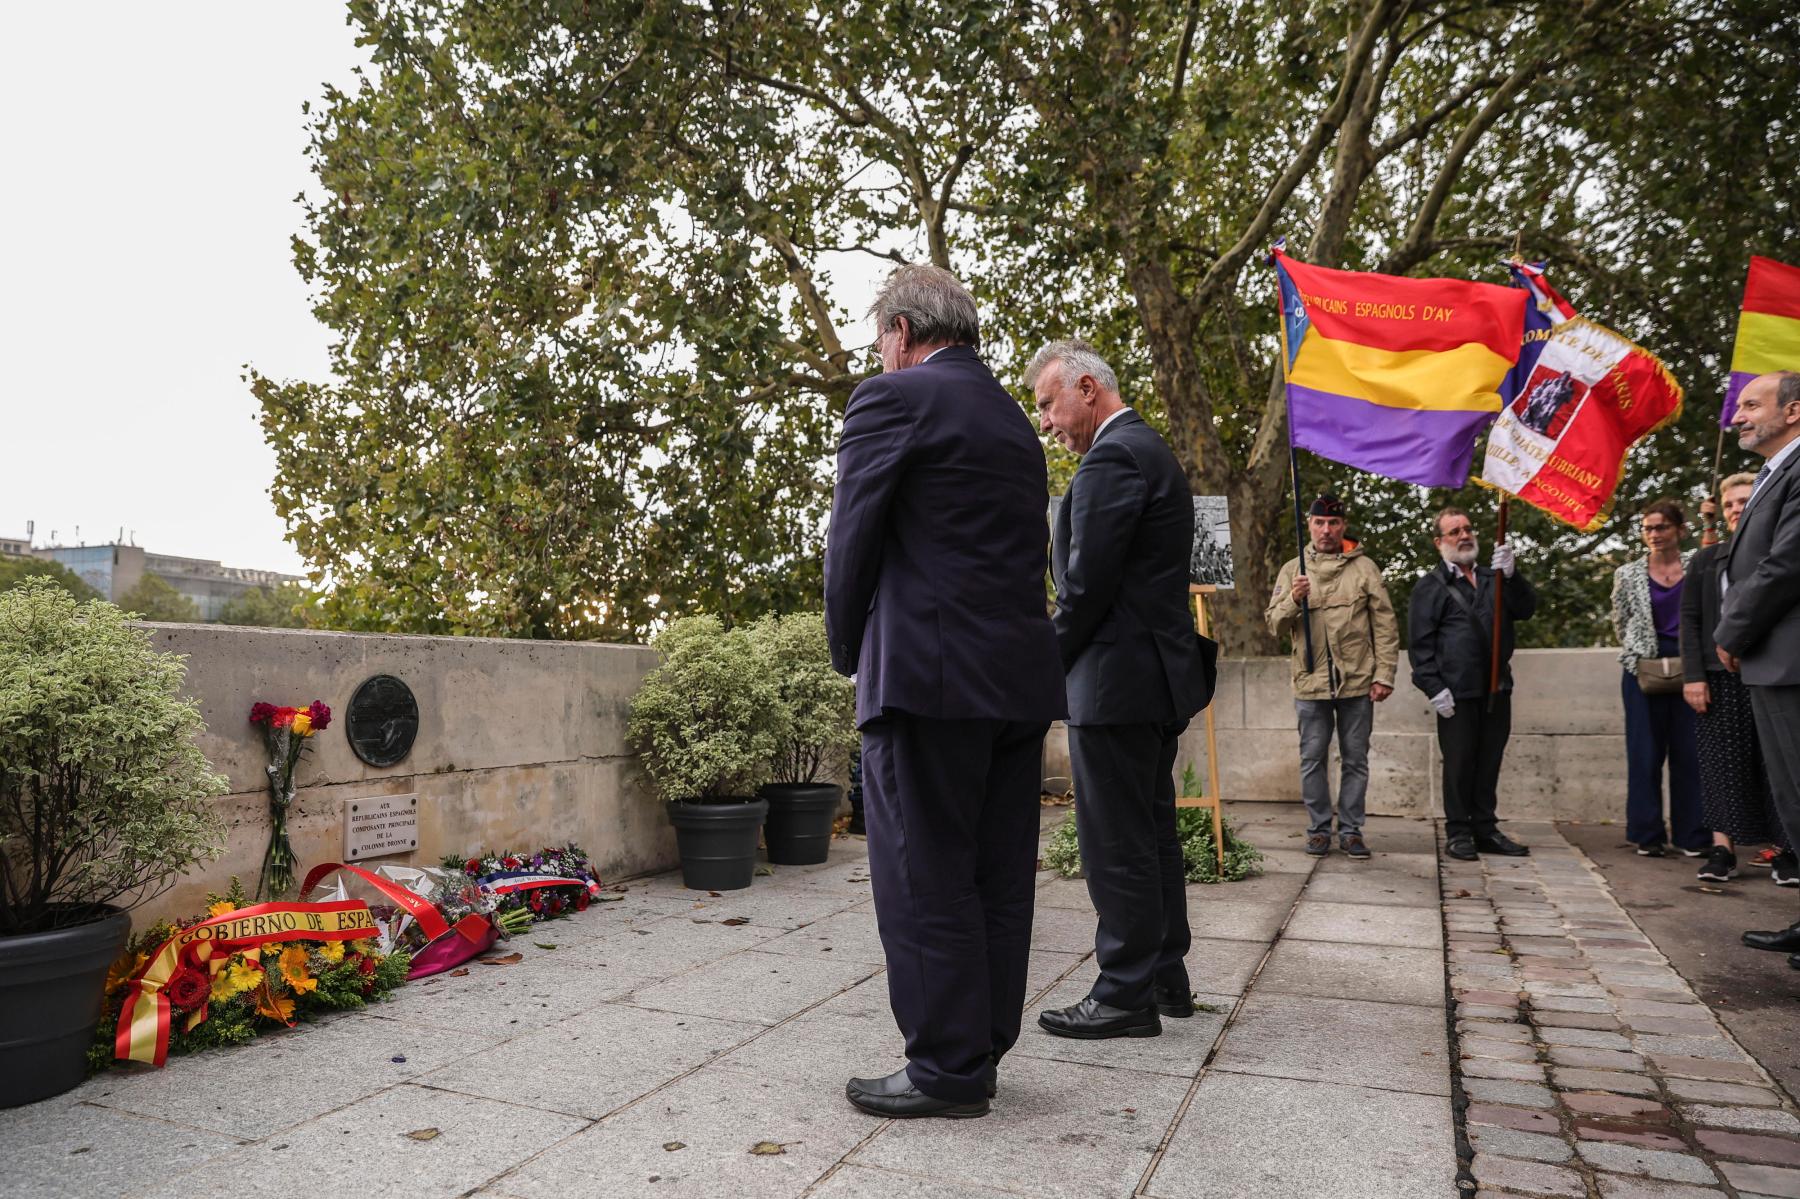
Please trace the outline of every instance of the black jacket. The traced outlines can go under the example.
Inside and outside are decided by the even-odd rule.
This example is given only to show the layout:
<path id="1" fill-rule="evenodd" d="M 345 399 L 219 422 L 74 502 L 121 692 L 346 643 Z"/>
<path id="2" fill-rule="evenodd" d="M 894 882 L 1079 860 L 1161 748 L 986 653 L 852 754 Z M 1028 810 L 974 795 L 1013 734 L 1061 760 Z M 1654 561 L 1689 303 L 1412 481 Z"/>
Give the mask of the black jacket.
<path id="1" fill-rule="evenodd" d="M 859 725 L 891 710 L 934 719 L 990 719 L 1048 723 L 1065 715 L 1064 682 L 1044 601 L 1047 476 L 1043 447 L 1017 401 L 1001 386 L 970 346 L 951 346 L 919 365 L 867 379 L 852 394 L 844 417 L 825 563 L 825 610 L 833 667 L 856 678 Z"/>
<path id="2" fill-rule="evenodd" d="M 1800 686 L 1800 449 L 1796 449 L 1754 490 L 1724 555 L 1730 587 L 1723 600 L 1715 637 L 1717 644 L 1741 658 L 1741 679 L 1748 686 Z"/>
<path id="3" fill-rule="evenodd" d="M 1188 588 L 1194 525 L 1192 497 L 1184 474 L 1164 440 L 1134 412 L 1126 410 L 1102 431 L 1086 454 L 1057 513 L 1052 550 L 1053 577 L 1058 591 L 1053 620 L 1062 666 L 1068 673 L 1069 723 L 1079 725 L 1150 723 L 1189 719 L 1209 703 L 1214 688 L 1216 644 L 1196 633 Z"/>
<path id="4" fill-rule="evenodd" d="M 1447 688 L 1456 700 L 1480 698 L 1488 695 L 1493 622 L 1494 571 L 1485 567 L 1476 567 L 1478 594 L 1471 594 L 1468 585 L 1455 576 L 1449 564 L 1442 564 L 1416 583 L 1410 600 L 1408 622 L 1408 652 L 1414 684 L 1429 698 Z M 1531 618 L 1538 602 L 1535 591 L 1521 569 L 1504 581 L 1504 616 L 1502 627 L 1500 691 L 1512 689 L 1510 661 L 1514 648 L 1514 623 Z"/>
<path id="5" fill-rule="evenodd" d="M 1714 635 L 1720 616 L 1721 600 L 1720 576 L 1725 566 L 1729 541 L 1702 547 L 1693 554 L 1687 564 L 1680 605 L 1680 650 L 1684 682 L 1704 682 L 1708 671 L 1724 671 L 1725 667 L 1716 655 Z"/>

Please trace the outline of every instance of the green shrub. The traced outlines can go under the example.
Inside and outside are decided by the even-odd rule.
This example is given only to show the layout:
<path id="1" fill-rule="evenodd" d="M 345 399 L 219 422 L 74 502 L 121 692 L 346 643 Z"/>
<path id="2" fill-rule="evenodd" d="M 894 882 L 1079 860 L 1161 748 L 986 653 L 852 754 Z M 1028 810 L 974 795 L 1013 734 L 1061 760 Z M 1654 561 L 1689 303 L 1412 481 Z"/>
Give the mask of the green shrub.
<path id="1" fill-rule="evenodd" d="M 163 890 L 188 866 L 220 854 L 224 830 L 209 801 L 227 789 L 193 742 L 203 725 L 196 704 L 179 696 L 186 670 L 181 656 L 154 650 L 149 633 L 129 625 L 120 609 L 99 599 L 80 604 L 49 578 L 32 578 L 0 595 L 0 935 L 26 933 L 91 918 L 98 904 L 131 906 Z"/>
<path id="2" fill-rule="evenodd" d="M 1222 817 L 1221 823 L 1225 836 L 1225 870 L 1221 876 L 1215 851 L 1210 812 L 1204 809 L 1184 808 L 1177 811 L 1177 834 L 1182 846 L 1186 882 L 1193 883 L 1235 882 L 1259 872 L 1263 855 L 1254 847 L 1236 837 L 1228 821 Z M 1082 870 L 1074 812 L 1072 806 L 1070 812 L 1052 833 L 1043 855 L 1044 867 L 1055 869 L 1064 878 L 1081 877 Z"/>
<path id="3" fill-rule="evenodd" d="M 812 612 L 783 616 L 767 615 L 747 631 L 769 677 L 775 681 L 788 720 L 772 763 L 772 780 L 781 783 L 812 783 L 828 780 L 835 769 L 844 764 L 849 750 L 856 742 L 854 682 L 833 670 L 823 616 Z"/>
<path id="4" fill-rule="evenodd" d="M 632 703 L 626 736 L 654 788 L 665 801 L 717 802 L 750 797 L 772 776 L 772 764 L 787 733 L 787 716 L 777 684 L 744 629 L 726 631 L 715 616 L 695 616 L 678 619 L 651 642 L 664 660 L 646 676 Z"/>

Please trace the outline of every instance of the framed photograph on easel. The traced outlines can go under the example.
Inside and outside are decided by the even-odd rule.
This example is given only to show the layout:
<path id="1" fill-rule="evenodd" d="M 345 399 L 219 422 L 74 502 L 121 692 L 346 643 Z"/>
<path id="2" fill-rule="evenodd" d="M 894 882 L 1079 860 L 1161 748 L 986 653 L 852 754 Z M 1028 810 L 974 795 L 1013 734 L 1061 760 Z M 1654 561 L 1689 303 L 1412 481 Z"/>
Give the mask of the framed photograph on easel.
<path id="1" fill-rule="evenodd" d="M 1203 636 L 1211 636 L 1207 599 L 1218 591 L 1234 589 L 1235 573 L 1231 550 L 1228 501 L 1224 496 L 1194 496 L 1193 500 L 1195 520 L 1194 541 L 1190 559 L 1190 592 L 1193 597 L 1197 631 Z M 1224 843 L 1216 735 L 1213 711 L 1210 703 L 1203 713 L 1207 751 L 1207 793 L 1202 796 L 1179 796 L 1176 800 L 1177 807 L 1210 809 L 1220 870 L 1224 871 Z"/>

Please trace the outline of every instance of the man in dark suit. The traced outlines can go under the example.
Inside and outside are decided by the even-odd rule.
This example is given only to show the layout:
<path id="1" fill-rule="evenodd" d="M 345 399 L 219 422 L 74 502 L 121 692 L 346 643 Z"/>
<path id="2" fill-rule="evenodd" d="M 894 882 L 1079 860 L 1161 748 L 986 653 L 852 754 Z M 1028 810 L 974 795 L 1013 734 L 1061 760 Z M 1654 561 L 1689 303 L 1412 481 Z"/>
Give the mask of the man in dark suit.
<path id="1" fill-rule="evenodd" d="M 1800 845 L 1800 466 L 1800 372 L 1784 371 L 1759 376 L 1741 391 L 1733 421 L 1741 446 L 1765 458 L 1731 542 L 1724 570 L 1725 591 L 1714 639 L 1720 661 L 1740 674 L 1750 696 L 1773 802 L 1791 845 Z M 1800 970 L 1800 923 L 1782 930 L 1745 932 L 1742 940 L 1751 947 L 1789 953 L 1789 965 Z"/>
<path id="2" fill-rule="evenodd" d="M 1041 350 L 1027 371 L 1042 429 L 1083 459 L 1055 519 L 1052 556 L 1057 598 L 1053 619 L 1062 668 L 1068 672 L 1069 738 L 1076 799 L 1075 813 L 1084 874 L 1099 920 L 1095 941 L 1099 977 L 1080 1003 L 1040 1014 L 1039 1024 L 1055 1035 L 1088 1039 L 1160 1034 L 1160 1014 L 1186 1018 L 1195 1012 L 1183 957 L 1189 946 L 1183 856 L 1177 835 L 1173 769 L 1179 734 L 1212 697 L 1214 646 L 1196 634 L 1188 605 L 1188 564 L 1194 538 L 1193 504 L 1186 477 L 1163 439 L 1120 399 L 1115 374 L 1084 341 L 1057 341 Z"/>
<path id="3" fill-rule="evenodd" d="M 1447 854 L 1459 860 L 1473 860 L 1483 853 L 1516 856 L 1528 855 L 1529 849 L 1499 831 L 1497 823 L 1497 783 L 1510 731 L 1514 623 L 1532 617 L 1538 600 L 1531 584 L 1517 568 L 1510 545 L 1495 545 L 1491 569 L 1477 567 L 1478 543 L 1470 517 L 1459 507 L 1445 507 L 1433 519 L 1433 543 L 1443 562 L 1415 585 L 1409 605 L 1408 652 L 1414 682 L 1437 713 L 1437 737 L 1443 761 L 1442 781 Z M 1489 697 L 1496 572 L 1504 576 L 1499 691 Z"/>
<path id="4" fill-rule="evenodd" d="M 974 301 L 949 271 L 912 264 L 893 272 L 871 307 L 884 372 L 857 387 L 845 412 L 825 566 L 827 628 L 834 668 L 856 678 L 871 881 L 894 1015 L 905 1038 L 908 1066 L 882 1079 L 851 1079 L 846 1094 L 858 1108 L 889 1117 L 986 1115 L 999 1059 L 1017 1039 L 1023 1007 L 1034 893 L 1042 744 L 1048 725 L 1066 714 L 1064 686 L 1045 605 L 1047 474 L 1044 453 L 1025 414 L 977 356 L 978 319 Z"/>

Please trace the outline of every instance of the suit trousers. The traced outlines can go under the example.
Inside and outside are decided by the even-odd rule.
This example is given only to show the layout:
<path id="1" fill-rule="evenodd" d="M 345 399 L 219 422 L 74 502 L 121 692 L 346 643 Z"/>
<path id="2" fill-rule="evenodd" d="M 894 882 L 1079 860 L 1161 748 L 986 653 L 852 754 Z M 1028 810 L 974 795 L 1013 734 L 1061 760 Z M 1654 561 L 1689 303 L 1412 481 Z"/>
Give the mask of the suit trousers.
<path id="1" fill-rule="evenodd" d="M 922 1094 L 955 1103 L 981 1100 L 995 1061 L 1017 1040 L 1025 996 L 1040 820 L 1041 754 L 1047 724 L 983 720 L 937 720 L 891 711 L 863 726 L 862 766 L 870 873 L 893 1013 L 905 1040 L 909 1077 Z"/>
<path id="2" fill-rule="evenodd" d="M 1443 760 L 1442 783 L 1446 838 L 1492 836 L 1497 830 L 1497 782 L 1510 733 L 1511 715 L 1511 692 L 1506 690 L 1491 697 L 1480 697 L 1456 699 L 1452 717 L 1437 717 L 1438 743 Z"/>
<path id="3" fill-rule="evenodd" d="M 1800 685 L 1761 686 L 1749 685 L 1749 691 L 1774 808 L 1785 831 L 1788 846 L 1800 847 Z"/>
<path id="4" fill-rule="evenodd" d="M 1083 870 L 1097 915 L 1096 954 L 1100 974 L 1089 993 L 1097 1001 L 1117 1008 L 1140 1010 L 1153 1006 L 1156 986 L 1189 994 L 1189 980 L 1183 960 L 1191 942 L 1187 916 L 1184 862 L 1178 835 L 1172 770 L 1185 721 L 1156 724 L 1070 725 L 1068 731 L 1076 800 L 1075 813 Z"/>
<path id="5" fill-rule="evenodd" d="M 1668 830 L 1675 844 L 1683 849 L 1704 850 L 1712 840 L 1704 822 L 1695 715 L 1680 692 L 1646 696 L 1632 672 L 1622 672 L 1621 690 L 1625 719 L 1627 766 L 1626 834 L 1629 841 L 1640 846 L 1661 845 L 1665 842 L 1663 771 L 1665 760 L 1668 767 Z"/>

